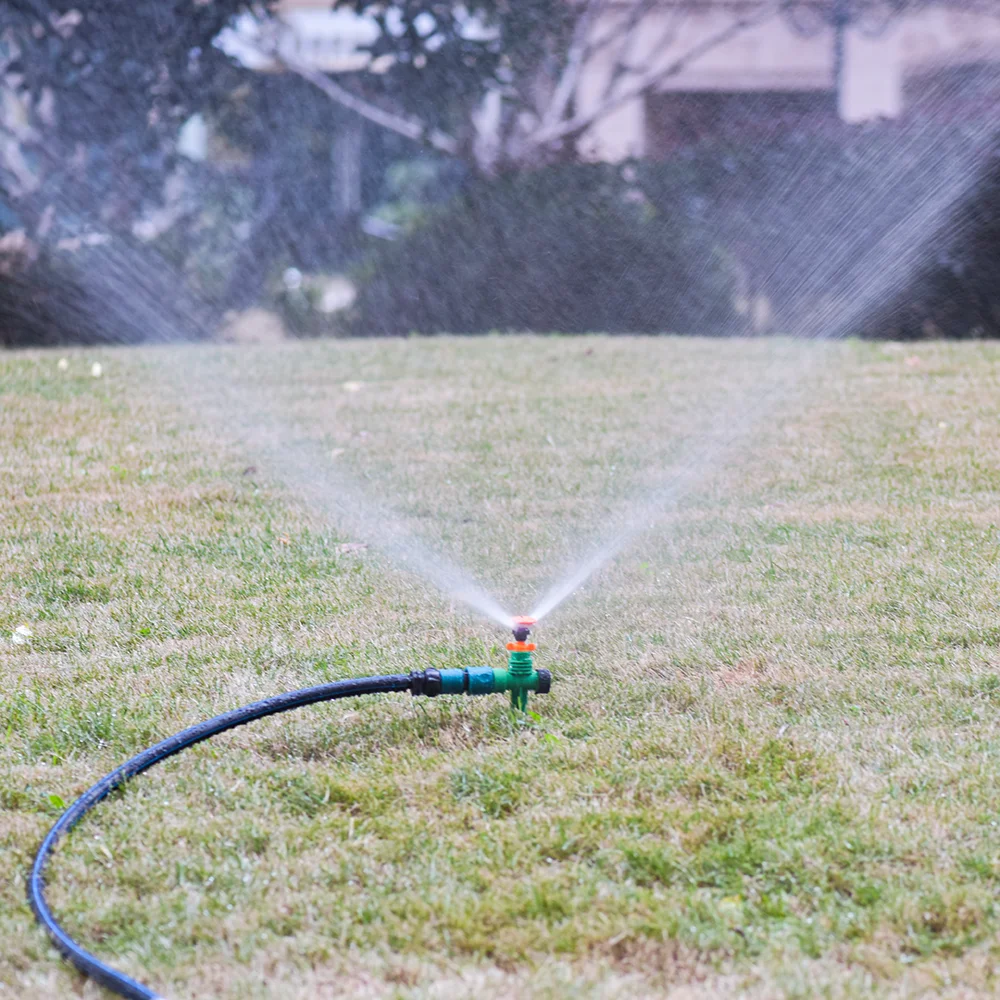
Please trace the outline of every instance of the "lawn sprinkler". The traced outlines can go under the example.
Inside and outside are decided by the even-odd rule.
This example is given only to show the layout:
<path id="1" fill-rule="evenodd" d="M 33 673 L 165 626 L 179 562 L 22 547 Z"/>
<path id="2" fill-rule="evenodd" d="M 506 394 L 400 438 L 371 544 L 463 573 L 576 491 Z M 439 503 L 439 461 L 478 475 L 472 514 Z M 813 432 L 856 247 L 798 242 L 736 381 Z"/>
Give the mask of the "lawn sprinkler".
<path id="1" fill-rule="evenodd" d="M 506 669 L 480 666 L 441 670 L 431 669 L 412 674 L 411 694 L 432 696 L 454 694 L 482 695 L 509 691 L 512 710 L 523 712 L 527 710 L 529 692 L 548 693 L 551 686 L 551 673 L 546 670 L 536 670 L 533 663 L 534 643 L 526 642 L 536 619 L 528 617 L 517 617 L 512 620 L 513 641 L 507 644 L 508 662 Z"/>
<path id="2" fill-rule="evenodd" d="M 179 752 L 216 735 L 254 720 L 320 702 L 371 694 L 409 691 L 413 696 L 474 695 L 509 692 L 511 709 L 522 713 L 527 710 L 529 692 L 548 693 L 551 686 L 551 673 L 534 667 L 535 644 L 527 641 L 536 618 L 518 617 L 512 620 L 513 641 L 507 643 L 508 660 L 505 668 L 478 666 L 448 669 L 430 668 L 412 673 L 347 679 L 282 694 L 239 708 L 190 727 L 137 754 L 101 779 L 65 810 L 45 838 L 36 855 L 28 882 L 28 897 L 35 914 L 57 948 L 78 970 L 118 995 L 133 1000 L 161 1000 L 154 991 L 104 963 L 80 946 L 58 923 L 45 898 L 45 868 L 58 842 L 96 805 L 133 778 Z"/>

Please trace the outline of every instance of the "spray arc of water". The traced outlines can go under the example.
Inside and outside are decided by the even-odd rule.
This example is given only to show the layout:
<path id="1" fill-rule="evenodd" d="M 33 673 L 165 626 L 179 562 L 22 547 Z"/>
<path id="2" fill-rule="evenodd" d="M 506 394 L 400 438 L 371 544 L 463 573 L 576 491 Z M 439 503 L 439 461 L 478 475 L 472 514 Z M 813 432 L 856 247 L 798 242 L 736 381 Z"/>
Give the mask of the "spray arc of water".
<path id="1" fill-rule="evenodd" d="M 860 261 L 847 260 L 847 248 L 816 264 L 812 279 L 817 285 L 841 268 L 852 268 L 857 277 L 850 306 L 843 311 L 828 302 L 812 318 L 814 334 L 791 339 L 816 344 L 807 365 L 791 370 L 779 360 L 770 366 L 763 381 L 764 388 L 731 402 L 715 415 L 711 429 L 690 442 L 677 469 L 657 483 L 637 505 L 616 517 L 611 531 L 597 541 L 589 553 L 543 594 L 530 614 L 539 621 L 547 616 L 579 590 L 598 571 L 659 520 L 681 497 L 686 496 L 720 459 L 749 437 L 761 421 L 807 372 L 822 362 L 824 353 L 817 348 L 839 340 L 850 333 L 853 326 L 911 280 L 915 272 L 931 251 L 929 239 L 967 196 L 980 174 L 974 167 L 962 175 L 940 178 L 929 184 L 921 200 L 878 237 Z M 840 231 L 852 221 L 840 219 L 838 225 Z"/>
<path id="2" fill-rule="evenodd" d="M 255 385 L 234 365 L 236 348 L 215 349 L 204 344 L 161 353 L 151 374 L 152 386 L 170 391 L 174 401 L 180 401 L 198 424 L 231 437 L 240 437 L 265 468 L 332 525 L 359 536 L 403 569 L 425 579 L 448 596 L 507 628 L 512 616 L 466 572 L 421 541 L 389 506 L 374 499 L 345 469 L 332 466 L 329 455 L 274 407 L 266 391 Z M 112 240 L 96 246 L 87 258 L 92 270 L 87 272 L 112 307 L 122 329 L 134 325 L 156 343 L 183 342 L 193 337 L 210 338 L 205 313 L 176 291 L 184 285 L 169 263 L 149 251 L 160 267 L 145 270 L 128 250 Z M 87 215 L 65 199 L 61 208 Z"/>
<path id="3" fill-rule="evenodd" d="M 342 530 L 350 531 L 387 556 L 397 566 L 430 582 L 445 594 L 506 628 L 512 621 L 512 615 L 468 573 L 418 538 L 386 504 L 374 500 L 347 472 L 333 466 L 329 454 L 306 432 L 293 424 L 273 406 L 267 395 L 247 382 L 231 365 L 232 356 L 224 352 L 213 357 L 202 356 L 195 370 L 186 372 L 186 396 L 190 404 L 196 398 L 199 419 L 235 438 L 306 505 Z"/>
<path id="4" fill-rule="evenodd" d="M 341 470 L 331 470 L 325 456 L 311 446 L 291 447 L 287 440 L 267 450 L 266 463 L 290 486 L 333 521 L 359 533 L 395 561 L 505 627 L 511 618 L 495 599 L 465 573 L 415 538 L 402 519 L 374 500 Z M 652 524 L 672 502 L 693 487 L 717 457 L 745 438 L 788 381 L 778 379 L 774 391 L 759 393 L 742 406 L 729 406 L 718 422 L 723 432 L 704 436 L 689 447 L 689 457 L 678 470 L 662 480 L 638 507 L 618 518 L 604 538 L 599 538 L 589 554 L 541 597 L 533 616 L 544 618 Z M 833 307 L 825 307 L 812 319 L 825 331 L 819 339 L 833 340 L 848 330 L 851 320 L 865 313 L 896 285 L 906 280 L 926 252 L 927 236 L 938 220 L 966 194 L 975 176 L 970 172 L 950 176 L 934 186 L 897 228 L 873 240 L 845 320 L 833 323 Z M 114 243 L 93 250 L 107 290 L 108 305 L 135 314 L 132 321 L 155 340 L 184 339 L 204 329 L 203 318 L 178 295 L 167 312 L 163 300 L 183 284 L 169 264 L 143 270 L 125 246 Z M 233 405 L 224 404 L 224 392 L 216 402 L 215 427 L 240 429 L 256 444 L 289 429 L 281 417 L 267 414 L 266 400 L 252 386 L 229 394 Z M 873 223 L 859 212 L 836 215 L 828 222 L 831 251 L 802 281 L 819 292 L 830 275 L 844 269 L 858 269 L 848 241 L 838 248 L 837 241 L 845 231 L 870 232 Z M 897 177 L 889 170 L 864 204 L 874 207 L 878 201 L 892 198 Z M 826 201 L 835 207 L 844 190 L 832 189 Z M 811 169 L 805 159 L 798 174 Z M 787 183 L 797 183 L 797 173 Z M 76 211 L 82 218 L 92 213 Z"/>

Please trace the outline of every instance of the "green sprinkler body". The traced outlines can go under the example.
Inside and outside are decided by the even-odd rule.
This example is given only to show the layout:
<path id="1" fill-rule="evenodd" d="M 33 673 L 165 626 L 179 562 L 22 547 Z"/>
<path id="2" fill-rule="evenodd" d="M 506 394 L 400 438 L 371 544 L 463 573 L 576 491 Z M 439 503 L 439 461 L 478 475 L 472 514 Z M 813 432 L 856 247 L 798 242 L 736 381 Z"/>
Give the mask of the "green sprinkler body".
<path id="1" fill-rule="evenodd" d="M 452 694 L 484 695 L 493 693 L 510 692 L 511 709 L 522 712 L 527 711 L 529 692 L 548 693 L 551 686 L 551 675 L 549 671 L 536 669 L 533 660 L 536 644 L 527 642 L 534 619 L 520 617 L 513 620 L 514 641 L 507 643 L 508 659 L 507 668 L 495 668 L 479 666 L 440 670 L 430 669 L 411 675 L 413 695 L 434 696 Z"/>

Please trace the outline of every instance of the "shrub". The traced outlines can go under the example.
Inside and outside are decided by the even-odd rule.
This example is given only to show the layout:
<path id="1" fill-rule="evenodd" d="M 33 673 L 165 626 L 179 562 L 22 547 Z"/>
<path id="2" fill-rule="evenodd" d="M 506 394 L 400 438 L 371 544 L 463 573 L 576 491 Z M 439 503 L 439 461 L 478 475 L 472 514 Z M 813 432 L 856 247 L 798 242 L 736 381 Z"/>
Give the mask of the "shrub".
<path id="1" fill-rule="evenodd" d="M 709 240 L 670 211 L 651 204 L 634 182 L 634 173 L 604 164 L 553 168 L 491 182 L 474 182 L 452 203 L 434 212 L 405 239 L 378 248 L 358 271 L 359 293 L 350 332 L 366 334 L 394 334 L 504 330 L 698 332 L 732 320 L 730 283 Z"/>
<path id="2" fill-rule="evenodd" d="M 915 336 L 925 332 L 963 337 L 973 328 L 997 333 L 997 298 L 1000 239 L 1000 181 L 995 164 L 996 139 L 978 126 L 885 123 L 861 128 L 842 126 L 822 135 L 791 131 L 759 146 L 703 148 L 669 164 L 647 164 L 640 167 L 640 184 L 655 205 L 694 204 L 688 221 L 709 231 L 733 268 L 741 297 L 767 299 L 773 328 L 809 335 Z"/>
<path id="3" fill-rule="evenodd" d="M 883 125 L 860 128 L 839 127 L 827 136 L 790 131 L 763 145 L 705 145 L 678 153 L 667 163 L 567 166 L 472 185 L 396 243 L 376 249 L 358 271 L 359 293 L 349 332 L 367 334 L 482 332 L 497 329 L 724 334 L 781 331 L 820 336 L 962 336 L 1000 333 L 1000 174 L 990 157 L 996 143 L 978 127 Z"/>
<path id="4" fill-rule="evenodd" d="M 0 346 L 113 343 L 118 344 L 204 338 L 215 325 L 215 314 L 187 293 L 174 271 L 147 249 L 114 242 L 71 252 L 41 253 L 36 259 L 8 260 L 0 272 Z"/>

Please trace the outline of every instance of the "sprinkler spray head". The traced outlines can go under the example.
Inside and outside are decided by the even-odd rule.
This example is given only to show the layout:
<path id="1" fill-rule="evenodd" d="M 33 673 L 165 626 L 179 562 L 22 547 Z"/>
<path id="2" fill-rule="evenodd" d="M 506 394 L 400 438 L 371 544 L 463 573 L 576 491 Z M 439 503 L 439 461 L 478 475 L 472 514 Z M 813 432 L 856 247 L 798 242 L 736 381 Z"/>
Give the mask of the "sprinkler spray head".
<path id="1" fill-rule="evenodd" d="M 410 690 L 413 695 L 435 696 L 449 694 L 486 694 L 509 691 L 512 709 L 523 712 L 527 710 L 529 692 L 548 693 L 551 687 L 551 674 L 547 669 L 536 670 L 533 663 L 534 643 L 526 642 L 536 619 L 529 617 L 517 617 L 511 620 L 514 641 L 507 643 L 508 663 L 506 668 L 496 668 L 473 666 L 457 669 L 438 670 L 433 668 L 410 674 Z"/>
<path id="2" fill-rule="evenodd" d="M 528 695 L 529 690 L 546 691 L 550 682 L 548 671 L 544 672 L 548 679 L 543 689 L 538 680 L 540 675 L 533 666 L 533 654 L 536 649 L 535 644 L 527 642 L 531 627 L 536 623 L 534 618 L 523 616 L 514 618 L 512 622 L 514 641 L 506 644 L 509 655 L 507 672 L 507 688 L 510 692 L 512 710 L 523 712 L 527 711 Z"/>
<path id="3" fill-rule="evenodd" d="M 512 619 L 512 627 L 514 638 L 516 642 L 523 643 L 527 641 L 531 629 L 536 623 L 536 619 L 528 616 L 519 616 Z"/>

